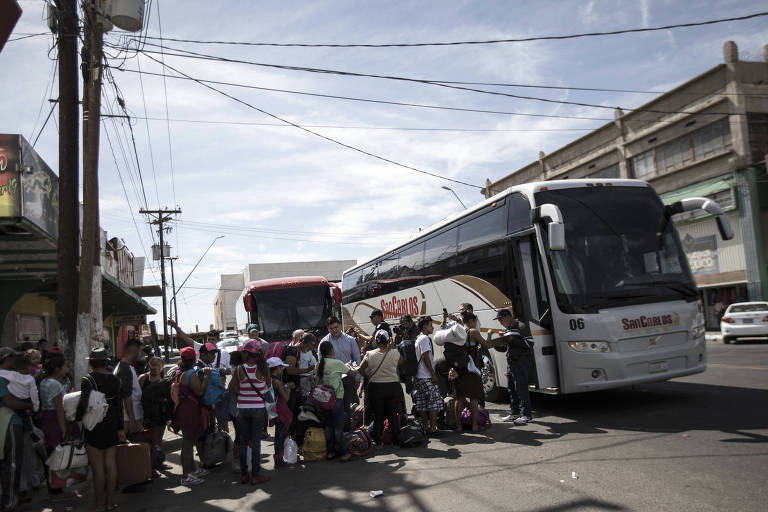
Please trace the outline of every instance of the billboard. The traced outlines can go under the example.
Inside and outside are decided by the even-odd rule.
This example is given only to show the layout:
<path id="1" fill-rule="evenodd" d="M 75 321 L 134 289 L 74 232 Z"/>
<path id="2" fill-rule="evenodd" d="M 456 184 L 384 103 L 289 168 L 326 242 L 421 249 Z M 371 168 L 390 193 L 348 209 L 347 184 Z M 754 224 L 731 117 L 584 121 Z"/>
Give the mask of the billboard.
<path id="1" fill-rule="evenodd" d="M 716 274 L 720 272 L 716 234 L 695 238 L 687 233 L 682 242 L 692 271 L 694 275 L 699 275 Z"/>
<path id="2" fill-rule="evenodd" d="M 20 166 L 19 157 L 19 136 L 0 134 L 0 219 L 17 218 L 21 216 L 21 187 L 19 179 L 19 170 Z"/>
<path id="3" fill-rule="evenodd" d="M 54 239 L 58 237 L 58 211 L 59 207 L 58 186 L 58 178 L 36 152 L 22 136 L 13 134 L 0 134 L 0 219 L 17 223 L 23 219 L 45 234 Z"/>

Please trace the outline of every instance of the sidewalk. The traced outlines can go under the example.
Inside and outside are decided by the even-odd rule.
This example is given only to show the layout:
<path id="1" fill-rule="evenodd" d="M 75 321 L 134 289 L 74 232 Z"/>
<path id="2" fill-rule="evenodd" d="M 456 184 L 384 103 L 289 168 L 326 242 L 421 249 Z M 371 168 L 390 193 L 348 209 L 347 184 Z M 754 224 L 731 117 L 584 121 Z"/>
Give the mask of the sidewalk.
<path id="1" fill-rule="evenodd" d="M 722 342 L 722 336 L 720 332 L 721 331 L 707 331 L 705 336 L 707 342 L 714 342 L 718 343 Z"/>

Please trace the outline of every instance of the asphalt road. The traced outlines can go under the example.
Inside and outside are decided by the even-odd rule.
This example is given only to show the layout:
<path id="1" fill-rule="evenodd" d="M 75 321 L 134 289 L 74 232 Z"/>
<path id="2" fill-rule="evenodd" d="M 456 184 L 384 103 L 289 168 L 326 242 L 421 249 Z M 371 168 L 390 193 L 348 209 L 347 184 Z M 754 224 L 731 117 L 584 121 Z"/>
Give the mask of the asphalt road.
<path id="1" fill-rule="evenodd" d="M 565 397 L 534 396 L 535 423 L 519 428 L 497 421 L 506 408 L 501 404 L 491 404 L 492 428 L 480 434 L 449 434 L 418 449 L 386 450 L 350 463 L 318 462 L 291 470 L 273 471 L 271 462 L 272 444 L 264 443 L 266 473 L 274 477 L 270 483 L 257 488 L 236 484 L 237 477 L 227 465 L 212 472 L 204 485 L 191 489 L 179 486 L 179 443 L 169 436 L 173 470 L 147 486 L 142 493 L 118 495 L 119 510 L 218 512 L 228 510 L 257 511 L 366 511 L 370 510 L 463 512 L 492 510 L 505 511 L 629 510 L 764 511 L 768 506 L 768 343 L 743 343 L 731 345 L 709 342 L 709 371 L 692 377 L 633 388 Z M 56 504 L 53 510 L 85 510 L 88 504 L 86 496 Z M 370 490 L 384 490 L 382 497 L 370 498 Z M 38 504 L 23 510 L 41 510 Z"/>

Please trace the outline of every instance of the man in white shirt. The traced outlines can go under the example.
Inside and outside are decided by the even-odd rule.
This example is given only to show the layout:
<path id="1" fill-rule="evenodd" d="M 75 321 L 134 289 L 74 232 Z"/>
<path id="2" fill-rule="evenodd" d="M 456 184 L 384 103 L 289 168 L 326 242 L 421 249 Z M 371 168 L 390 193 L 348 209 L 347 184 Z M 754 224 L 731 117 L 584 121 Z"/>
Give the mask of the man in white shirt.
<path id="1" fill-rule="evenodd" d="M 208 367 L 219 370 L 222 375 L 226 375 L 230 370 L 230 356 L 228 352 L 220 350 L 211 341 L 204 344 L 198 342 L 185 333 L 174 320 L 168 319 L 167 324 L 176 331 L 178 339 L 185 345 L 193 347 L 199 356 L 198 365 L 202 367 Z"/>
<path id="2" fill-rule="evenodd" d="M 462 314 L 467 313 L 474 313 L 472 304 L 468 303 L 461 303 L 459 310 L 458 315 L 453 314 L 449 314 L 444 309 L 443 318 L 443 323 L 442 325 L 443 329 L 449 329 L 457 324 L 463 325 L 461 318 Z M 479 332 L 481 329 L 480 324 L 480 320 L 478 318 L 476 328 Z"/>
<path id="3" fill-rule="evenodd" d="M 412 395 L 415 408 L 420 413 L 423 429 L 430 435 L 434 435 L 437 431 L 437 412 L 443 409 L 443 400 L 438 387 L 438 377 L 434 367 L 433 345 L 430 336 L 434 330 L 432 318 L 427 316 L 418 320 L 418 327 L 421 333 L 417 338 L 415 345 L 416 357 L 418 361 L 418 367 L 414 382 L 414 388 Z"/>

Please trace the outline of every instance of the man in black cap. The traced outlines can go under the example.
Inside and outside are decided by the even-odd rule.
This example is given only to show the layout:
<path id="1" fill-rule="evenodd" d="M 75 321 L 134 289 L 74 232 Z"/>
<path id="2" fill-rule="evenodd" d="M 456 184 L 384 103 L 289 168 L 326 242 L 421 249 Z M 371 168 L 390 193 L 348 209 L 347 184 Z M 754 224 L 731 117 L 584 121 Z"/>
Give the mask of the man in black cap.
<path id="1" fill-rule="evenodd" d="M 516 425 L 521 426 L 531 421 L 531 403 L 528 387 L 530 367 L 532 363 L 533 353 L 533 341 L 525 324 L 514 318 L 511 312 L 507 309 L 499 309 L 495 318 L 506 329 L 496 343 L 495 349 L 501 352 L 506 352 L 508 387 L 510 398 L 510 414 L 501 419 L 506 422 L 512 422 Z"/>
<path id="2" fill-rule="evenodd" d="M 376 343 L 373 335 L 379 330 L 383 330 L 387 332 L 391 340 L 393 336 L 392 330 L 388 323 L 384 319 L 383 312 L 379 309 L 373 309 L 369 317 L 373 328 L 370 336 L 364 335 L 359 329 L 355 329 L 356 338 L 362 339 L 367 344 L 363 348 L 364 351 L 376 349 Z"/>

